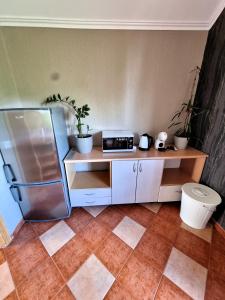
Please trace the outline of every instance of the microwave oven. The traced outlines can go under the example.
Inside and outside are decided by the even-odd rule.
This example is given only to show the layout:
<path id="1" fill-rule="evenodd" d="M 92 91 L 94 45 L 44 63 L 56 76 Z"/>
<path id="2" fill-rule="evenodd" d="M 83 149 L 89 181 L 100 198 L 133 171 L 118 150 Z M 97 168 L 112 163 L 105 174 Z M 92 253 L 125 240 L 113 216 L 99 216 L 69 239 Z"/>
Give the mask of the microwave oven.
<path id="1" fill-rule="evenodd" d="M 106 131 L 102 131 L 102 151 L 105 152 L 130 152 L 134 151 L 134 135 L 131 131 L 119 130 L 110 130 Z"/>

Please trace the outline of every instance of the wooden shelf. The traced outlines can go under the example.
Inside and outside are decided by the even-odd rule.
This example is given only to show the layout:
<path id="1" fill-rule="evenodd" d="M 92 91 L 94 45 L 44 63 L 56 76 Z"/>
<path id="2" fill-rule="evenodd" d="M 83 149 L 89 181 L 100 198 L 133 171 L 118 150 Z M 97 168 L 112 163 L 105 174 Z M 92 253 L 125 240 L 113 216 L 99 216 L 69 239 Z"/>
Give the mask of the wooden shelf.
<path id="1" fill-rule="evenodd" d="M 177 168 L 165 168 L 163 172 L 162 180 L 161 184 L 162 186 L 169 185 L 182 185 L 185 183 L 190 182 L 194 182 L 194 181 L 189 174 L 184 171 L 183 169 Z"/>
<path id="2" fill-rule="evenodd" d="M 103 153 L 101 147 L 94 147 L 91 153 L 84 154 L 71 150 L 64 160 L 65 163 L 70 164 L 68 163 L 89 162 L 98 162 L 105 161 L 109 162 L 115 160 L 131 160 L 138 159 L 136 160 L 163 159 L 189 159 L 193 158 L 195 159 L 202 158 L 206 159 L 208 155 L 198 150 L 189 147 L 185 150 L 169 151 L 164 152 L 160 152 L 152 148 L 148 151 L 141 151 L 137 149 L 136 151 L 132 152 L 105 153 Z"/>
<path id="3" fill-rule="evenodd" d="M 109 188 L 110 186 L 110 174 L 109 170 L 105 170 L 107 171 L 93 171 L 77 172 L 74 177 L 73 181 L 70 188 L 73 189 L 79 189 L 98 188 Z"/>

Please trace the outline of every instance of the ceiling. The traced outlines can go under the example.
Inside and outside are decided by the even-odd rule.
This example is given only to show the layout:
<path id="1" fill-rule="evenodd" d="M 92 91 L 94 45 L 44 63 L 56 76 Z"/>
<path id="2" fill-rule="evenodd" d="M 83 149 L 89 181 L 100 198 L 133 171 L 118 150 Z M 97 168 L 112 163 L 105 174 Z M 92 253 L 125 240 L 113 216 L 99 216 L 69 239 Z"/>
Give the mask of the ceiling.
<path id="1" fill-rule="evenodd" d="M 129 0 L 50 0 L 0 0 L 0 26 L 17 26 L 40 27 L 78 28 L 125 29 L 132 29 L 149 30 L 153 29 L 166 30 L 209 30 L 225 6 L 225 0 Z"/>

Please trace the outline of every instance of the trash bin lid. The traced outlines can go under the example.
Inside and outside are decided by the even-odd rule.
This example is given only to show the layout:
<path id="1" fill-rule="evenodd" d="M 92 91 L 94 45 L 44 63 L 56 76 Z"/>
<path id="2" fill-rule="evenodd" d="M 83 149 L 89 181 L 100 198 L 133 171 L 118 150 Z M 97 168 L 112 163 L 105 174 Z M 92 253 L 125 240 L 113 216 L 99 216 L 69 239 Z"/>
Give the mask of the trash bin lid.
<path id="1" fill-rule="evenodd" d="M 221 198 L 219 194 L 217 192 L 210 188 L 204 185 L 195 183 L 187 183 L 182 186 L 182 192 L 186 194 L 190 197 L 197 201 L 201 202 L 205 204 L 213 205 L 217 205 L 221 203 Z"/>

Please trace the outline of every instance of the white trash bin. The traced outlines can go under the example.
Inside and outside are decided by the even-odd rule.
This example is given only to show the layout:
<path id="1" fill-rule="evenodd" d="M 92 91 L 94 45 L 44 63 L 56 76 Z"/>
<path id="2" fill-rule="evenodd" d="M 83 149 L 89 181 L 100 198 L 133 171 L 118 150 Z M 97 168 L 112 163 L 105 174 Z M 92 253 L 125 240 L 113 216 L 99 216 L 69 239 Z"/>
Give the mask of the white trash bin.
<path id="1" fill-rule="evenodd" d="M 182 186 L 182 192 L 181 207 L 180 216 L 184 223 L 185 223 L 191 227 L 198 229 L 202 229 L 205 228 L 210 218 L 215 210 L 217 205 L 221 204 L 221 198 L 217 192 L 210 188 L 204 185 L 195 183 L 187 183 Z"/>

